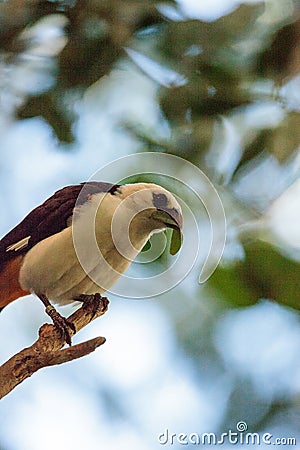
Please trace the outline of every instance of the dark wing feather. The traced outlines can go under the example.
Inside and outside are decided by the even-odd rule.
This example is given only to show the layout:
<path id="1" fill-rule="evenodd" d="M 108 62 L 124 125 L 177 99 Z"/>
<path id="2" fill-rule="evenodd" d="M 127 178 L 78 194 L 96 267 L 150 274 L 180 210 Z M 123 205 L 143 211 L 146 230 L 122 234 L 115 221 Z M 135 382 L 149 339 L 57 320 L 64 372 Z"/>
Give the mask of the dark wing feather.
<path id="1" fill-rule="evenodd" d="M 87 201 L 91 195 L 102 192 L 110 192 L 113 196 L 120 186 L 108 183 L 96 182 L 89 182 L 76 185 L 68 186 L 56 192 L 41 205 L 32 210 L 21 222 L 0 240 L 0 270 L 5 263 L 16 256 L 26 252 L 37 243 L 46 238 L 61 231 L 68 226 L 68 219 L 72 216 L 75 205 L 79 206 Z M 30 236 L 27 246 L 15 251 L 15 250 L 6 251 L 8 247 L 20 241 L 29 236 Z M 83 190 L 77 203 L 77 199 L 82 189 Z"/>

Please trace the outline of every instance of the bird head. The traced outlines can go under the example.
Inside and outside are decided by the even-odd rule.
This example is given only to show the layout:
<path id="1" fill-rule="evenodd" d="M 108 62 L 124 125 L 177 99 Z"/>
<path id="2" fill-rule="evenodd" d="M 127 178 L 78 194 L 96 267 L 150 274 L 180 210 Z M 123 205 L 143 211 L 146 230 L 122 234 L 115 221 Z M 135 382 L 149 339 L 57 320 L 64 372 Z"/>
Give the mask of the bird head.
<path id="1" fill-rule="evenodd" d="M 183 220 L 181 208 L 174 196 L 168 191 L 159 185 L 147 183 L 137 183 L 124 185 L 120 187 L 118 195 L 121 197 L 123 206 L 132 216 L 132 220 L 130 221 L 129 232 L 132 242 L 136 242 L 140 236 L 147 240 L 154 233 L 169 228 L 173 229 L 171 244 L 171 254 L 175 254 L 180 248 L 182 240 L 182 232 Z M 172 251 L 172 248 L 177 248 L 177 251 Z"/>

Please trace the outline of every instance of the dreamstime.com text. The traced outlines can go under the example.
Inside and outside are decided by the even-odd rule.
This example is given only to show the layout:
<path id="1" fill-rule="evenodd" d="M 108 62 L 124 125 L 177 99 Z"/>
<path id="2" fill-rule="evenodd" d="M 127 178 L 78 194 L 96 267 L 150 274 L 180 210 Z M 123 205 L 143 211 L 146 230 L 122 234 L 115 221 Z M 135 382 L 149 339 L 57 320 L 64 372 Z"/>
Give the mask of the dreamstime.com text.
<path id="1" fill-rule="evenodd" d="M 229 429 L 227 432 L 221 433 L 218 435 L 214 433 L 191 433 L 187 434 L 182 432 L 178 433 L 171 432 L 168 428 L 158 435 L 158 441 L 162 446 L 167 445 L 210 445 L 214 446 L 228 444 L 236 445 L 238 444 L 248 446 L 255 445 L 292 446 L 296 446 L 296 437 L 277 437 L 272 434 L 267 432 L 263 433 L 252 432 L 248 432 L 248 426 L 246 422 L 241 421 L 236 424 L 236 430 Z"/>

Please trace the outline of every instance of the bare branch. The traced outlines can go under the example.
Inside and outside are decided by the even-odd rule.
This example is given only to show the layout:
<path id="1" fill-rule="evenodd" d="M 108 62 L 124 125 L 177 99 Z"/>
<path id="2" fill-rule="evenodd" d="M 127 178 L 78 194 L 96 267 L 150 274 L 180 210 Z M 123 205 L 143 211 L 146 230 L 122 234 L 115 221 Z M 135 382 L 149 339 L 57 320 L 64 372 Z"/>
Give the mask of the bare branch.
<path id="1" fill-rule="evenodd" d="M 29 347 L 22 350 L 11 358 L 0 367 L 0 399 L 9 393 L 19 384 L 34 373 L 43 367 L 61 364 L 84 356 L 92 352 L 106 341 L 104 337 L 98 337 L 82 343 L 63 349 L 62 349 L 66 343 L 65 339 L 54 325 L 50 324 L 44 324 L 39 331 L 39 339 Z M 99 307 L 95 312 L 92 303 L 83 306 L 68 317 L 68 321 L 73 323 L 77 332 L 84 327 L 94 319 L 101 316 L 107 311 L 109 300 L 103 296 L 100 300 Z M 70 336 L 75 334 L 71 329 Z"/>

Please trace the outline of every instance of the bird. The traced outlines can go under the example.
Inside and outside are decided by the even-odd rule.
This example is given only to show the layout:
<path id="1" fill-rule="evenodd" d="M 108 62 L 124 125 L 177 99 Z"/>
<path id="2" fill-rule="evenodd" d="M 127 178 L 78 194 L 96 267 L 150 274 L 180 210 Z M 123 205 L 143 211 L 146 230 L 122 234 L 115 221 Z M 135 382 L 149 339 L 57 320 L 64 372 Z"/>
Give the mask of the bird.
<path id="1" fill-rule="evenodd" d="M 74 326 L 56 310 L 53 304 L 62 305 L 78 302 L 84 303 L 97 302 L 103 293 L 111 288 L 143 248 L 152 234 L 170 228 L 182 237 L 183 218 L 181 207 L 174 195 L 160 185 L 149 183 L 114 184 L 105 182 L 89 181 L 83 183 L 67 186 L 57 191 L 43 203 L 35 208 L 14 228 L 5 235 L 0 241 L 0 311 L 17 299 L 30 294 L 35 294 L 44 304 L 46 313 L 51 317 L 54 324 L 64 336 L 67 343 L 71 346 L 70 328 L 74 331 Z"/>

